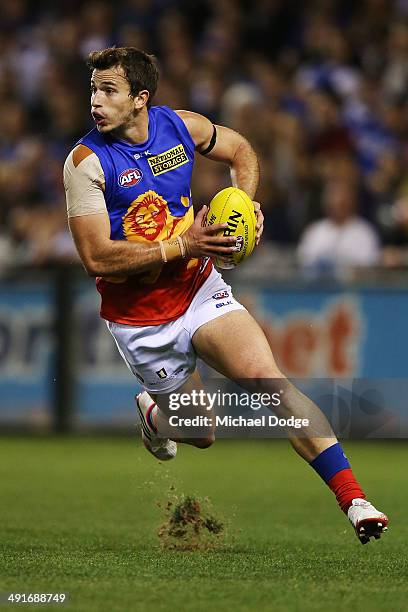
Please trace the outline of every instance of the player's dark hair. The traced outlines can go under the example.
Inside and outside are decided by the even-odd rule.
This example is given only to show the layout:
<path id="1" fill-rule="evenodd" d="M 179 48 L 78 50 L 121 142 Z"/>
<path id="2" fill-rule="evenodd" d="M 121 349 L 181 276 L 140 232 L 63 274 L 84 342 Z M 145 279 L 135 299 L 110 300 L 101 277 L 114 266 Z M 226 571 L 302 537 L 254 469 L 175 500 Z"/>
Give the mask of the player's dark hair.
<path id="1" fill-rule="evenodd" d="M 151 106 L 152 100 L 157 88 L 158 77 L 159 75 L 154 56 L 146 53 L 134 47 L 112 47 L 99 51 L 91 52 L 88 57 L 87 66 L 92 70 L 94 69 L 103 70 L 118 66 L 122 67 L 130 87 L 130 95 L 135 96 L 142 90 L 147 90 L 149 93 L 149 98 L 147 106 Z"/>

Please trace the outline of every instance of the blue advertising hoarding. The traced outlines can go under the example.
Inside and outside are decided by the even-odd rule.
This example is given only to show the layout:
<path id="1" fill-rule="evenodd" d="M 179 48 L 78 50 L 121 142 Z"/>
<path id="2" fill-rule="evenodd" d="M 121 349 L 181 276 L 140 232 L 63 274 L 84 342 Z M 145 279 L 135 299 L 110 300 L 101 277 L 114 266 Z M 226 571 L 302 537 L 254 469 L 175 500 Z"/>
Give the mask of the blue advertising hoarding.
<path id="1" fill-rule="evenodd" d="M 235 292 L 263 327 L 278 362 L 287 375 L 297 377 L 326 377 L 405 378 L 408 374 L 405 346 L 408 339 L 408 289 L 379 287 L 361 288 L 327 288 L 321 289 L 314 287 L 298 289 L 281 287 L 272 289 L 240 290 Z"/>
<path id="2" fill-rule="evenodd" d="M 285 374 L 296 379 L 313 379 L 337 378 L 345 381 L 353 379 L 407 379 L 405 348 L 408 344 L 408 290 L 404 288 L 371 287 L 365 288 L 278 287 L 242 286 L 236 288 L 235 293 L 259 321 L 267 336 L 279 365 Z M 44 425 L 48 422 L 53 399 L 55 346 L 52 328 L 55 314 L 51 281 L 33 282 L 26 284 L 16 282 L 0 286 L 0 424 Z M 77 427 L 92 426 L 123 427 L 136 421 L 133 397 L 140 387 L 120 356 L 104 322 L 99 317 L 99 297 L 92 282 L 79 281 L 75 289 L 75 306 L 72 332 L 75 338 L 73 359 L 74 365 L 74 413 Z M 393 395 L 389 384 L 386 392 Z"/>
<path id="3" fill-rule="evenodd" d="M 35 427 L 42 427 L 49 424 L 54 382 L 53 365 L 54 344 L 52 330 L 54 315 L 52 284 L 45 282 L 26 283 L 12 282 L 5 286 L 0 286 L 0 423 L 5 424 L 18 424 Z"/>

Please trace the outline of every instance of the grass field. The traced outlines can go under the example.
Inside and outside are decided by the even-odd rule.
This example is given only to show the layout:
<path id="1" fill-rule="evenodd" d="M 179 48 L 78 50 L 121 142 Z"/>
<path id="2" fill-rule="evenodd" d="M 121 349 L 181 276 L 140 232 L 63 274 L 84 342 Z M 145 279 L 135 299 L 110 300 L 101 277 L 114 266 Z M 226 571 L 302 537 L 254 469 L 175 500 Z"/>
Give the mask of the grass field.
<path id="1" fill-rule="evenodd" d="M 370 442 L 344 444 L 357 474 L 374 502 L 391 516 L 390 531 L 380 540 L 361 546 L 328 490 L 320 482 L 319 478 L 292 452 L 285 441 L 219 442 L 206 452 L 183 446 L 176 461 L 159 465 L 137 442 L 125 438 L 58 439 L 0 438 L 1 512 L 0 592 L 67 592 L 70 602 L 61 606 L 46 605 L 46 609 L 71 609 L 77 612 L 151 610 L 158 611 L 259 610 L 288 611 L 367 610 L 371 612 L 408 610 L 407 513 L 407 476 L 408 444 Z M 172 484 L 182 493 L 210 496 L 216 510 L 231 519 L 234 537 L 221 544 L 214 552 L 161 551 L 156 531 L 162 517 L 156 504 Z"/>

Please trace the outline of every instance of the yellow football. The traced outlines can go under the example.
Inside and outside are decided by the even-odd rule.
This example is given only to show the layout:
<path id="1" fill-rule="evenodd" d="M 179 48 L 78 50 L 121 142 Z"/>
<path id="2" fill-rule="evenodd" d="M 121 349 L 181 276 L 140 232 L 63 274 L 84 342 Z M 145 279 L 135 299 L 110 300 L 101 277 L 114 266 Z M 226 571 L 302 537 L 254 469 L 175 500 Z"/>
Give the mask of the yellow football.
<path id="1" fill-rule="evenodd" d="M 213 261 L 216 266 L 223 269 L 231 269 L 237 266 L 245 259 L 250 256 L 255 246 L 256 232 L 256 220 L 253 203 L 251 199 L 243 190 L 233 187 L 229 187 L 217 193 L 211 201 L 207 212 L 206 223 L 207 226 L 221 223 L 227 223 L 228 227 L 223 230 L 220 235 L 236 237 L 236 245 L 239 250 L 228 255 L 213 257 Z"/>

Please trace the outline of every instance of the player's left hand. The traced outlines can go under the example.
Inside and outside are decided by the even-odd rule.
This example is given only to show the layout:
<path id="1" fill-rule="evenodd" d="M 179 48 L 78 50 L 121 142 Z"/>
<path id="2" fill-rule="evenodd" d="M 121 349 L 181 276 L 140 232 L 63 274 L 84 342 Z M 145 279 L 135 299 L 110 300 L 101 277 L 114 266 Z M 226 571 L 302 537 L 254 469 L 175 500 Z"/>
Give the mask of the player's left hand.
<path id="1" fill-rule="evenodd" d="M 255 241 L 256 247 L 259 243 L 263 232 L 263 228 L 264 216 L 261 210 L 261 206 L 259 202 L 253 201 L 254 208 L 255 212 L 256 220 L 257 221 L 256 226 L 257 233 L 256 234 L 256 243 Z"/>

